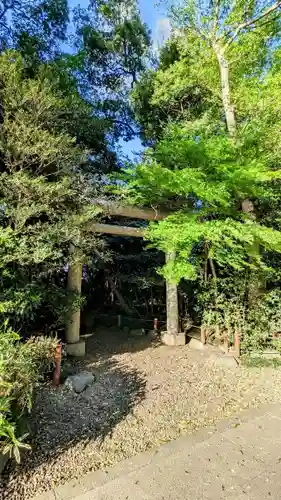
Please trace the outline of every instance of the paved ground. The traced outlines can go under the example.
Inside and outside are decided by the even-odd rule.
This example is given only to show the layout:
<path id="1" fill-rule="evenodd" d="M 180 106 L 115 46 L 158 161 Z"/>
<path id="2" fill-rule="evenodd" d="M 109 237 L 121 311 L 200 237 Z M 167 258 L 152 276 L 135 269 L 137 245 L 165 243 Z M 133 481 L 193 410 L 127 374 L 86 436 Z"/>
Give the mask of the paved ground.
<path id="1" fill-rule="evenodd" d="M 242 418 L 223 423 L 215 429 L 205 429 L 194 435 L 182 438 L 164 445 L 157 450 L 146 452 L 123 462 L 108 471 L 98 471 L 82 477 L 79 483 L 73 481 L 50 492 L 35 498 L 38 500 L 170 500 L 281 500 L 281 405 L 274 405 L 262 409 L 245 413 Z"/>

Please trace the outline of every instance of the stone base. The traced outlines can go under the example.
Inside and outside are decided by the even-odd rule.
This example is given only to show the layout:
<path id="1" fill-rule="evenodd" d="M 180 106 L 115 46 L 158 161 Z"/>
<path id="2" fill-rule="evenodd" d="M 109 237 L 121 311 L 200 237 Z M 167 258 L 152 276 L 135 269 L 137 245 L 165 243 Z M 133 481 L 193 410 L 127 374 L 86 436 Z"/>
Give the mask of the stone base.
<path id="1" fill-rule="evenodd" d="M 169 346 L 184 346 L 186 343 L 186 335 L 183 331 L 183 333 L 171 334 L 167 332 L 163 332 L 161 335 L 161 339 L 163 344 Z"/>
<path id="2" fill-rule="evenodd" d="M 84 357 L 86 353 L 85 345 L 85 341 L 84 340 L 80 340 L 79 342 L 71 344 L 66 344 L 66 353 L 71 356 L 78 357 Z"/>

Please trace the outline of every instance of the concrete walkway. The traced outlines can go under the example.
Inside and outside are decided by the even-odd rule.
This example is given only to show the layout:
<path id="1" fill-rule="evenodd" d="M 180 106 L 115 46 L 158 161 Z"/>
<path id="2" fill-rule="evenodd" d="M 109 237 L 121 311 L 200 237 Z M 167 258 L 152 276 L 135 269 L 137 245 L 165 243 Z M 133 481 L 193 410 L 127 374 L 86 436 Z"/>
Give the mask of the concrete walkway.
<path id="1" fill-rule="evenodd" d="M 206 429 L 189 437 L 183 437 L 156 450 L 143 453 L 104 472 L 100 471 L 88 474 L 78 482 L 73 481 L 46 494 L 36 497 L 37 500 L 166 500 L 280 500 L 281 496 L 281 404 L 245 413 L 242 418 L 223 423 L 214 430 Z"/>

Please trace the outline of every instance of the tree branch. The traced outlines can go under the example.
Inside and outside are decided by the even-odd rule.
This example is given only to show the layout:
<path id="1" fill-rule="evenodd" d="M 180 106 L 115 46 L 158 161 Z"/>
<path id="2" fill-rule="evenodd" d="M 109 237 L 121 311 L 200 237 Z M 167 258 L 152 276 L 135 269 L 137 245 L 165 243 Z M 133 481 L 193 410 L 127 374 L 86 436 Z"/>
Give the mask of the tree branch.
<path id="1" fill-rule="evenodd" d="M 216 37 L 216 33 L 218 25 L 220 12 L 220 0 L 216 0 L 215 11 L 215 16 L 212 31 L 212 38 L 215 39 Z"/>
<path id="2" fill-rule="evenodd" d="M 9 10 L 13 8 L 14 4 L 14 2 L 9 3 L 5 2 L 3 2 L 3 10 L 4 11 L 0 12 L 0 20 L 2 20 L 5 16 L 8 11 Z"/>
<path id="3" fill-rule="evenodd" d="M 261 14 L 245 22 L 240 24 L 236 29 L 234 33 L 231 38 L 227 41 L 223 48 L 224 52 L 228 46 L 233 42 L 241 30 L 242 30 L 249 27 L 250 26 L 256 25 L 259 21 L 263 19 L 269 15 L 280 7 L 281 7 L 281 1 L 278 1 Z"/>
<path id="4" fill-rule="evenodd" d="M 132 126 L 128 123 L 119 119 L 114 119 L 114 118 L 112 119 L 113 123 L 114 123 L 122 125 L 128 129 L 129 129 L 131 133 L 135 135 L 136 133 L 136 132 Z"/>
<path id="5" fill-rule="evenodd" d="M 216 271 L 213 259 L 210 257 L 209 256 L 209 260 L 212 273 L 214 279 L 215 279 L 216 281 L 217 277 Z"/>

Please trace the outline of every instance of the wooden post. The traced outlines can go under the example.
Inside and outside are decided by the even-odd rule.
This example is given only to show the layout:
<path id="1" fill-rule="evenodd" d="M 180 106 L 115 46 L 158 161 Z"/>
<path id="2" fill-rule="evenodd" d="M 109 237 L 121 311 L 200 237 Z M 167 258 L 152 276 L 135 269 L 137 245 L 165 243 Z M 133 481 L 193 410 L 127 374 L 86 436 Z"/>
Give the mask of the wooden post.
<path id="1" fill-rule="evenodd" d="M 55 366 L 53 374 L 53 385 L 57 387 L 58 387 L 60 383 L 61 365 L 62 351 L 62 347 L 61 343 L 59 343 L 56 348 L 55 351 L 54 362 L 55 360 Z"/>
<path id="2" fill-rule="evenodd" d="M 240 357 L 240 336 L 238 332 L 236 331 L 235 330 L 234 338 L 235 354 L 236 358 L 239 359 Z"/>
<path id="3" fill-rule="evenodd" d="M 201 325 L 200 334 L 201 341 L 204 346 L 207 342 L 206 327 L 203 325 Z"/>
<path id="4" fill-rule="evenodd" d="M 80 339 L 80 306 L 75 310 L 71 313 L 66 326 L 66 349 L 68 354 L 76 356 L 84 356 L 85 352 L 85 342 Z M 69 292 L 78 294 L 79 297 L 81 294 L 82 273 L 83 267 L 81 261 L 77 260 L 70 264 L 69 265 L 67 287 Z M 73 248 L 71 247 L 71 251 L 73 254 Z"/>
<path id="5" fill-rule="evenodd" d="M 122 322 L 122 318 L 121 315 L 118 315 L 118 328 L 121 329 Z"/>

